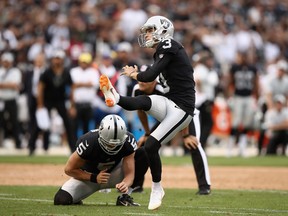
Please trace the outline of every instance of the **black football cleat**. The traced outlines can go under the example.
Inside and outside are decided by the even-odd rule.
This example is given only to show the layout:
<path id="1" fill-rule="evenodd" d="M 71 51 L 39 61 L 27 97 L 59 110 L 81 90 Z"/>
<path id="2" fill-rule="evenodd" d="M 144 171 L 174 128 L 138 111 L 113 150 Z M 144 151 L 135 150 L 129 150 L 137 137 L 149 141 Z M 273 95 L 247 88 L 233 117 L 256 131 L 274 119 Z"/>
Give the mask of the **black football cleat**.
<path id="1" fill-rule="evenodd" d="M 127 194 L 123 194 L 119 196 L 118 197 L 116 203 L 117 206 L 141 206 L 139 205 L 141 204 L 137 203 L 134 202 L 132 197 Z"/>
<path id="2" fill-rule="evenodd" d="M 195 194 L 200 195 L 207 195 L 211 194 L 211 190 L 209 189 L 201 189 Z"/>

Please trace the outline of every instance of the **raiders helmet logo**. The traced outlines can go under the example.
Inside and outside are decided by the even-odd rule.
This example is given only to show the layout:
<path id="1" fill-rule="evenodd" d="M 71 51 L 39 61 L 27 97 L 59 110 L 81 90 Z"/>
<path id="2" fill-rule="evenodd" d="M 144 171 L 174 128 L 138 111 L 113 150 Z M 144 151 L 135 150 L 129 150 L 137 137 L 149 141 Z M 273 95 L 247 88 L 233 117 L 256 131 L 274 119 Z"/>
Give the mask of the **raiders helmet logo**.
<path id="1" fill-rule="evenodd" d="M 162 26 L 164 29 L 168 29 L 170 25 L 170 22 L 165 19 L 160 19 L 160 22 Z"/>

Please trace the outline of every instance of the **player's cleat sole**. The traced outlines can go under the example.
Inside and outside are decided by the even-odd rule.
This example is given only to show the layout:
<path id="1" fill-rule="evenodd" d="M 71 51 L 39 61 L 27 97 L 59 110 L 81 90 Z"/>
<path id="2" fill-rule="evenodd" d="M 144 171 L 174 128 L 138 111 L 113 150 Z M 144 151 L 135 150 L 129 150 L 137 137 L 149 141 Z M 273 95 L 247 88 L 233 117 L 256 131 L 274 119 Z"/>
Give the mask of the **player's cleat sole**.
<path id="1" fill-rule="evenodd" d="M 127 194 L 123 194 L 119 196 L 118 197 L 116 203 L 117 206 L 141 206 L 139 205 L 141 204 L 137 203 L 134 202 L 132 197 Z"/>
<path id="2" fill-rule="evenodd" d="M 100 89 L 102 92 L 105 98 L 105 102 L 108 107 L 113 107 L 116 103 L 115 95 L 114 95 L 113 91 L 114 89 L 109 79 L 106 75 L 101 75 L 99 81 L 100 85 Z"/>
<path id="3" fill-rule="evenodd" d="M 155 210 L 159 208 L 161 206 L 163 197 L 165 196 L 165 193 L 162 187 L 161 189 L 157 190 L 152 190 L 151 192 L 150 199 L 148 207 L 149 210 Z"/>

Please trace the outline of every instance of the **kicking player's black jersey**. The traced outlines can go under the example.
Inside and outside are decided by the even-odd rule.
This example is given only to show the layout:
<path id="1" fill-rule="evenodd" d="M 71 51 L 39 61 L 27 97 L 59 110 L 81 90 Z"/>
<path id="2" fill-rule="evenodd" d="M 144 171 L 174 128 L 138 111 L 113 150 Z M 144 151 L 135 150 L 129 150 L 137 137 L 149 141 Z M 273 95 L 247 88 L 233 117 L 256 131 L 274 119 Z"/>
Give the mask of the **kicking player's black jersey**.
<path id="1" fill-rule="evenodd" d="M 252 96 L 255 88 L 256 87 L 255 85 L 257 74 L 257 68 L 251 65 L 243 65 L 235 64 L 231 66 L 231 71 L 234 82 L 235 89 L 234 91 L 235 95 L 242 96 Z"/>
<path id="2" fill-rule="evenodd" d="M 131 132 L 127 132 L 127 136 L 126 140 L 121 149 L 118 153 L 114 155 L 110 155 L 105 152 L 100 145 L 98 140 L 99 136 L 98 130 L 93 130 L 81 136 L 78 140 L 76 144 L 77 146 L 76 151 L 79 156 L 86 161 L 85 165 L 81 169 L 97 174 L 102 170 L 107 169 L 107 172 L 111 172 L 121 161 L 123 157 L 130 155 L 136 151 L 137 147 L 137 143 L 135 138 Z"/>
<path id="3" fill-rule="evenodd" d="M 183 110 L 191 115 L 193 115 L 195 104 L 195 84 L 193 76 L 193 69 L 189 60 L 189 58 L 185 51 L 183 46 L 171 38 L 163 40 L 159 43 L 154 54 L 154 62 L 152 66 L 146 72 L 137 74 L 137 81 L 148 82 L 155 80 L 159 74 L 159 80 L 164 89 L 165 94 L 163 95 L 170 99 L 178 105 Z"/>

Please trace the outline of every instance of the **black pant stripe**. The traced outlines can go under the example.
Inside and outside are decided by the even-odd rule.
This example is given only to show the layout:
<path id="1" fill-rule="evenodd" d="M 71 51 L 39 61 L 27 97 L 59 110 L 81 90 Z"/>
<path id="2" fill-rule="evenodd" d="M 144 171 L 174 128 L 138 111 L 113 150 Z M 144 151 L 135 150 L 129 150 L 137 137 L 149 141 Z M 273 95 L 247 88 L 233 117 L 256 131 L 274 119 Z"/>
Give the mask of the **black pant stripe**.
<path id="1" fill-rule="evenodd" d="M 170 129 L 159 141 L 161 144 L 162 142 L 172 131 L 176 130 L 176 128 L 177 128 L 188 118 L 189 114 L 186 113 L 181 120 Z"/>

